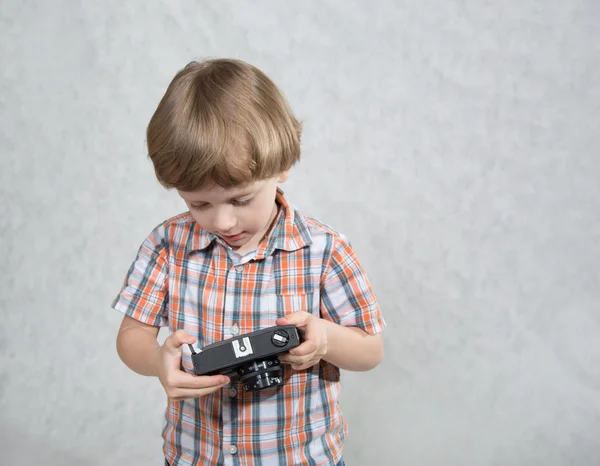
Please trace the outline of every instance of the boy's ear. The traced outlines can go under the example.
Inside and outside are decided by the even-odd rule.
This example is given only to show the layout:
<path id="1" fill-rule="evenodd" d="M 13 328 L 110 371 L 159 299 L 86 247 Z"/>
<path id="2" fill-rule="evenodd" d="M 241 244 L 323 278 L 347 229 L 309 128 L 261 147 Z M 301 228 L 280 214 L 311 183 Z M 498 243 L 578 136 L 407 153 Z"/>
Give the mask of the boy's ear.
<path id="1" fill-rule="evenodd" d="M 280 173 L 277 179 L 278 182 L 280 183 L 284 183 L 289 177 L 290 169 Z"/>

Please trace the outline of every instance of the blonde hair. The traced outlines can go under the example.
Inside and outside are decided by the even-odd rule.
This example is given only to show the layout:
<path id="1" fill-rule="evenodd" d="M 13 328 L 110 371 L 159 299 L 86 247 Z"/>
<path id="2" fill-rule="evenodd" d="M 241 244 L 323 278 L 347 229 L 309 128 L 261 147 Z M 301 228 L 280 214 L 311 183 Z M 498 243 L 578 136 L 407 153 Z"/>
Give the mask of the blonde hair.
<path id="1" fill-rule="evenodd" d="M 285 99 L 276 86 L 265 74 L 253 66 L 239 60 L 229 59 L 214 59 L 201 62 L 191 62 L 176 74 L 151 119 L 147 129 L 148 155 L 152 162 L 159 181 L 164 187 L 190 191 L 213 184 L 227 188 L 247 182 L 269 178 L 289 169 L 300 159 L 301 124 L 295 118 Z"/>

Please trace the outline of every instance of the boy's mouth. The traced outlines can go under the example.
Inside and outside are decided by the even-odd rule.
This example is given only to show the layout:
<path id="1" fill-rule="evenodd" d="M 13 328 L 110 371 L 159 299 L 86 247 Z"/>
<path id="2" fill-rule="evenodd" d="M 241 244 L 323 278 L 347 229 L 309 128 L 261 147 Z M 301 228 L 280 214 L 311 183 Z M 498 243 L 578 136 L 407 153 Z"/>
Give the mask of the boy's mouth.
<path id="1" fill-rule="evenodd" d="M 234 242 L 238 240 L 243 236 L 244 232 L 241 232 L 235 235 L 221 235 L 221 238 L 228 242 Z"/>

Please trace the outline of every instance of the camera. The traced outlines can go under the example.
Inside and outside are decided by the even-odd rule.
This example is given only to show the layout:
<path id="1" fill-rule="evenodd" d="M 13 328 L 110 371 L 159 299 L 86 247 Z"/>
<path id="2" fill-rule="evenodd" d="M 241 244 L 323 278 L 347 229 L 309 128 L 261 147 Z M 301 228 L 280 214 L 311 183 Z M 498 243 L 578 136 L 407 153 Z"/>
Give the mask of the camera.
<path id="1" fill-rule="evenodd" d="M 188 345 L 192 353 L 192 359 L 195 375 L 211 375 L 222 374 L 227 376 L 232 380 L 239 380 L 246 392 L 254 392 L 271 387 L 283 385 L 283 368 L 276 355 L 286 352 L 300 344 L 300 336 L 295 326 L 291 325 L 283 326 L 274 326 L 241 335 L 205 346 L 197 353 L 192 346 Z"/>

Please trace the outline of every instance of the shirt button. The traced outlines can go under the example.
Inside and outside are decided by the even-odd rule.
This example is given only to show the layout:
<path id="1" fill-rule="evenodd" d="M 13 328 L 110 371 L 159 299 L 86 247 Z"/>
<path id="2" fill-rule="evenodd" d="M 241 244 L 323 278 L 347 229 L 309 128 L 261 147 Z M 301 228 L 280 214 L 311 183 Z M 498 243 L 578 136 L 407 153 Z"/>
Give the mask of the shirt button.
<path id="1" fill-rule="evenodd" d="M 235 455 L 238 451 L 237 447 L 235 445 L 231 445 L 228 450 L 231 455 Z"/>
<path id="2" fill-rule="evenodd" d="M 236 388 L 232 388 L 234 387 L 228 389 L 228 395 L 233 398 L 234 397 L 237 395 L 237 391 Z"/>
<path id="3" fill-rule="evenodd" d="M 243 270 L 243 266 L 241 265 L 236 266 L 235 268 L 237 272 L 242 272 Z"/>
<path id="4" fill-rule="evenodd" d="M 238 335 L 240 330 L 239 331 L 239 326 L 237 324 L 233 324 L 231 328 L 231 332 L 234 336 Z"/>

